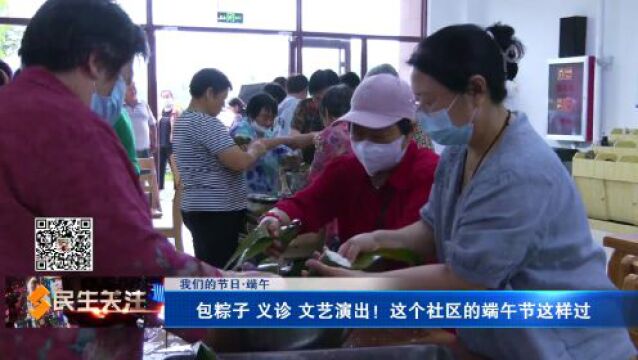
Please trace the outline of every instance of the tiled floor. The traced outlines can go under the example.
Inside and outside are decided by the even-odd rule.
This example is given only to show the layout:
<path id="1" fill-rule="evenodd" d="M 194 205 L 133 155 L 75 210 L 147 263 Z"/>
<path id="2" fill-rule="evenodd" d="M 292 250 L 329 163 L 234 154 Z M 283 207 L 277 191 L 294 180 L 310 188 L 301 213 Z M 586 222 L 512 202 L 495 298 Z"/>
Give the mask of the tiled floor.
<path id="1" fill-rule="evenodd" d="M 160 191 L 160 198 L 163 214 L 162 218 L 153 220 L 154 226 L 169 227 L 172 223 L 173 201 L 174 191 L 172 182 L 166 181 L 165 185 L 165 189 Z M 184 246 L 184 251 L 189 254 L 194 256 L 194 251 L 193 247 L 192 236 L 188 229 L 182 224 L 182 238 Z M 171 243 L 174 239 L 170 239 Z"/>
<path id="2" fill-rule="evenodd" d="M 173 190 L 173 183 L 168 181 L 165 185 L 165 190 L 160 191 L 160 197 L 163 213 L 163 218 L 154 220 L 154 224 L 157 226 L 168 226 L 172 221 L 172 203 L 174 191 Z M 194 255 L 192 237 L 187 228 L 183 225 L 182 233 L 185 252 L 191 255 Z M 601 245 L 604 237 L 607 233 L 592 229 L 592 235 L 595 241 Z M 605 248 L 608 262 L 611 255 L 611 249 Z"/>

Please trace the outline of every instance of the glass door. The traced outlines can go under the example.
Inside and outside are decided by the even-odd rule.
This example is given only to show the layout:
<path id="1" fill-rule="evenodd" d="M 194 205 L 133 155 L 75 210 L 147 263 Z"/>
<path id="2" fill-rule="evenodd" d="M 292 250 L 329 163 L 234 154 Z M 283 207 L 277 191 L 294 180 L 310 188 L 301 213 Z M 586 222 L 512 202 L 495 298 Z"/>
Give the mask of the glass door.
<path id="1" fill-rule="evenodd" d="M 351 70 L 351 47 L 350 40 L 327 39 L 311 38 L 304 38 L 302 43 L 301 54 L 302 61 L 301 66 L 303 74 L 309 77 L 316 71 L 322 69 L 330 69 L 341 75 Z M 291 50 L 293 54 L 297 54 L 297 43 L 291 42 Z"/>

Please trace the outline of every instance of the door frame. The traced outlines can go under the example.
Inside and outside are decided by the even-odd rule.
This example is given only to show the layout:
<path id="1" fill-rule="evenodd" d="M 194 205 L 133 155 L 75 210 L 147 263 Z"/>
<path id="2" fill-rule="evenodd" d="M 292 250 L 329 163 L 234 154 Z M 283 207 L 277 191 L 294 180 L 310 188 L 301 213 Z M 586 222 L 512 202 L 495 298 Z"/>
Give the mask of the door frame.
<path id="1" fill-rule="evenodd" d="M 350 39 L 315 38 L 304 37 L 302 42 L 296 37 L 291 37 L 289 42 L 290 46 L 290 61 L 289 65 L 290 73 L 302 73 L 303 65 L 303 57 L 300 56 L 304 47 L 309 48 L 318 48 L 343 50 L 344 57 L 341 61 L 339 70 L 343 70 L 344 73 L 351 71 L 351 44 Z"/>

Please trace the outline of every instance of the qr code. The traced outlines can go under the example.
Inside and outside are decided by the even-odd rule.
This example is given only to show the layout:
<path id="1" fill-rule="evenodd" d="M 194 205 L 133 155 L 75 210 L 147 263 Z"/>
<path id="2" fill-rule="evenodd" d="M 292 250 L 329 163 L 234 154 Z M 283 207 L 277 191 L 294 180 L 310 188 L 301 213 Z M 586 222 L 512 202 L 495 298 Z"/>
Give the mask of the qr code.
<path id="1" fill-rule="evenodd" d="M 35 271 L 80 271 L 84 272 L 93 270 L 93 218 L 35 218 Z"/>

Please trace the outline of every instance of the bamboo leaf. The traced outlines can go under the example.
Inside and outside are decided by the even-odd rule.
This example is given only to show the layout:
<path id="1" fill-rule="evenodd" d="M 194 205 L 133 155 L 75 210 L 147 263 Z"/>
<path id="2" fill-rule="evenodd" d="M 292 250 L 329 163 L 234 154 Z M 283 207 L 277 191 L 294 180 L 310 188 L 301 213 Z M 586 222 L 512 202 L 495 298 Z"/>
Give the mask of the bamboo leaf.
<path id="1" fill-rule="evenodd" d="M 300 222 L 297 220 L 293 220 L 291 225 L 286 226 L 282 227 L 278 241 L 279 240 L 285 248 L 298 236 L 300 226 Z"/>
<path id="2" fill-rule="evenodd" d="M 253 230 L 244 238 L 240 240 L 238 248 L 224 267 L 226 271 L 234 264 L 237 266 L 254 257 L 263 253 L 273 244 L 274 240 L 269 234 L 267 230 L 261 227 L 258 227 Z M 291 241 L 297 237 L 300 226 L 300 222 L 298 220 L 294 220 L 290 225 L 282 227 L 280 233 L 278 240 L 282 243 L 284 247 L 287 247 Z"/>
<path id="3" fill-rule="evenodd" d="M 195 352 L 196 352 L 195 356 L 195 360 L 216 360 L 217 356 L 214 351 L 205 344 L 201 342 L 198 342 L 195 346 Z"/>
<path id="4" fill-rule="evenodd" d="M 224 267 L 224 270 L 229 270 L 231 266 L 236 263 L 240 264 L 243 262 L 237 260 L 241 258 L 246 258 L 247 253 L 251 247 L 258 243 L 261 239 L 270 239 L 268 232 L 262 228 L 258 227 L 252 231 L 245 237 L 240 241 L 238 247 Z M 272 238 L 271 241 L 272 244 Z"/>
<path id="5" fill-rule="evenodd" d="M 362 254 L 353 262 L 352 269 L 361 270 L 365 270 L 369 268 L 377 262 L 383 260 L 389 260 L 401 262 L 406 264 L 409 266 L 414 266 L 420 264 L 422 261 L 417 254 L 410 250 L 406 249 L 381 249 L 376 251 Z"/>
<path id="6" fill-rule="evenodd" d="M 273 244 L 273 239 L 269 237 L 260 239 L 246 250 L 242 255 L 237 262 L 237 264 L 241 264 L 246 261 L 251 259 L 256 256 L 265 252 L 265 250 L 269 248 Z"/>

